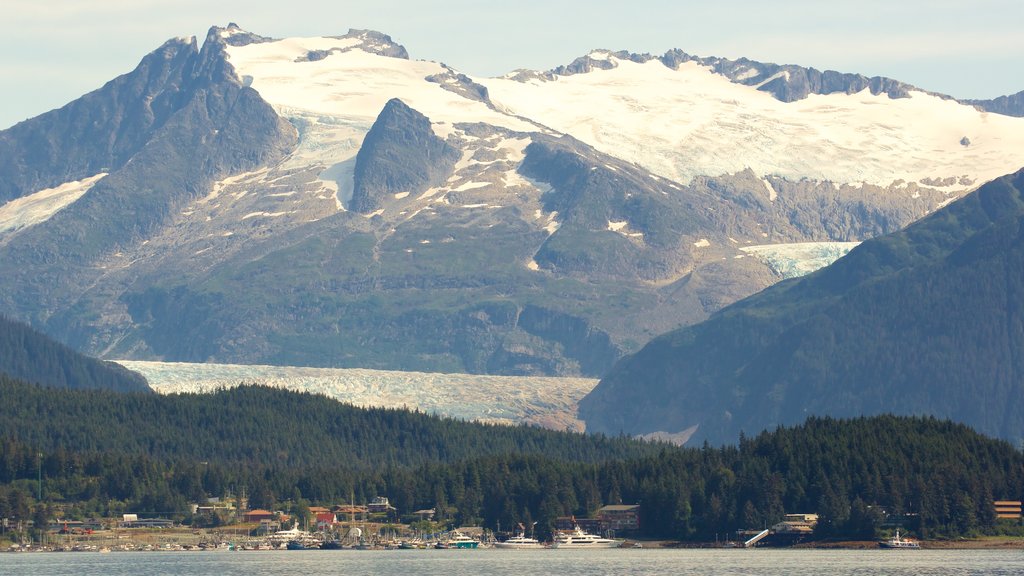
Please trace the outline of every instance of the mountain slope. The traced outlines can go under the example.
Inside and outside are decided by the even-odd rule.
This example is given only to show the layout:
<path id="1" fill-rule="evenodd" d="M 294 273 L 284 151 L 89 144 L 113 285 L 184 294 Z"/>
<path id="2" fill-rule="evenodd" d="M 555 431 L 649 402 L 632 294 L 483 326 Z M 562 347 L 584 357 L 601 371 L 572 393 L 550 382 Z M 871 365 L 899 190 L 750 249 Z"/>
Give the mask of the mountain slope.
<path id="1" fill-rule="evenodd" d="M 137 392 L 150 390 L 144 377 L 115 363 L 102 361 L 84 356 L 21 323 L 12 321 L 0 316 L 0 373 L 19 380 L 41 384 L 48 387 L 82 389 L 103 389 L 121 392 Z"/>
<path id="2" fill-rule="evenodd" d="M 793 268 L 774 261 L 779 245 L 851 243 L 896 230 L 964 194 L 982 178 L 1015 169 L 1024 143 L 1024 119 L 993 114 L 889 80 L 754 62 L 692 57 L 676 50 L 658 58 L 597 50 L 565 68 L 489 79 L 471 78 L 443 64 L 414 60 L 385 34 L 356 29 L 338 37 L 271 39 L 232 26 L 211 29 L 201 48 L 193 39 L 169 41 L 134 70 L 70 105 L 0 133 L 0 296 L 0 310 L 89 353 L 108 358 L 510 374 L 597 375 L 655 335 L 702 320 L 723 306 L 770 285 Z"/>
<path id="3" fill-rule="evenodd" d="M 990 182 L 971 195 L 896 234 L 863 243 L 834 264 L 804 278 L 781 283 L 725 309 L 703 323 L 661 336 L 617 365 L 581 403 L 580 414 L 591 431 L 639 433 L 694 431 L 693 440 L 732 441 L 741 430 L 751 434 L 772 426 L 802 421 L 808 414 L 850 416 L 888 412 L 903 414 L 931 414 L 963 422 L 986 433 L 1017 441 L 1024 437 L 1024 308 L 1024 171 Z"/>

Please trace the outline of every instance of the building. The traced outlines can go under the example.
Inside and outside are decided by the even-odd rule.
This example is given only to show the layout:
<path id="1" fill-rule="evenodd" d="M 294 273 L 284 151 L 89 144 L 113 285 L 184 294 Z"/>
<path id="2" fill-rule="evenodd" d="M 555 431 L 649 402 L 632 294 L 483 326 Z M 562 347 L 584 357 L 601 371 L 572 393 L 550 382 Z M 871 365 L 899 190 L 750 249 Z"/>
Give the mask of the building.
<path id="1" fill-rule="evenodd" d="M 397 510 L 389 504 L 388 498 L 379 496 L 373 498 L 371 502 L 366 505 L 368 513 L 373 514 L 384 513 L 389 514 Z"/>
<path id="2" fill-rule="evenodd" d="M 272 519 L 263 519 L 259 521 L 259 526 L 257 529 L 257 534 L 268 534 L 276 532 L 281 529 L 281 524 L 279 521 Z"/>
<path id="3" fill-rule="evenodd" d="M 234 515 L 235 511 L 235 503 L 229 500 L 222 500 L 219 498 L 208 498 L 205 503 L 196 503 L 192 505 L 193 514 L 200 515 L 213 515 L 218 512 Z"/>
<path id="4" fill-rule="evenodd" d="M 779 534 L 795 534 L 808 535 L 812 533 L 818 521 L 818 514 L 785 514 L 783 521 L 772 526 L 772 532 Z"/>
<path id="5" fill-rule="evenodd" d="M 420 520 L 431 521 L 434 517 L 436 513 L 436 509 L 424 509 L 414 512 L 413 514 L 419 517 Z"/>
<path id="6" fill-rule="evenodd" d="M 273 512 L 266 510 L 259 509 L 255 510 L 249 511 L 243 515 L 243 522 L 247 523 L 254 522 L 261 522 L 264 520 L 275 520 L 277 515 Z"/>
<path id="7" fill-rule="evenodd" d="M 338 521 L 334 513 L 328 511 L 326 512 L 320 512 L 315 515 L 316 529 L 319 531 L 324 531 L 328 530 L 335 525 Z"/>
<path id="8" fill-rule="evenodd" d="M 608 529 L 618 532 L 625 532 L 636 531 L 640 529 L 640 505 L 621 505 L 608 505 L 601 508 L 597 511 L 597 518 L 606 524 Z"/>
<path id="9" fill-rule="evenodd" d="M 356 519 L 365 520 L 368 511 L 366 506 L 346 504 L 346 505 L 335 506 L 333 510 L 336 516 L 351 521 L 355 521 Z"/>
<path id="10" fill-rule="evenodd" d="M 1015 501 L 1004 500 L 1000 501 L 994 501 L 994 505 L 997 519 L 1013 519 L 1020 520 L 1022 517 L 1022 501 Z"/>
<path id="11" fill-rule="evenodd" d="M 124 528 L 172 528 L 174 525 L 173 520 L 161 518 L 141 519 L 136 518 L 133 520 L 128 519 L 122 521 L 119 527 Z M 132 516 L 137 516 L 130 514 L 126 514 L 125 517 Z"/>

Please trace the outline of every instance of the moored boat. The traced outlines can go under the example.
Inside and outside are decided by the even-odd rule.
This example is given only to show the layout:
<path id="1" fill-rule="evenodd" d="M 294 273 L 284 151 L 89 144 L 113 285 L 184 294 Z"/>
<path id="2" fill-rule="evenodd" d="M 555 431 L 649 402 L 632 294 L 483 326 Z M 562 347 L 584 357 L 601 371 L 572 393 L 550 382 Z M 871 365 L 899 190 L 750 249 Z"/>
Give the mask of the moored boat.
<path id="1" fill-rule="evenodd" d="M 525 534 L 521 533 L 504 541 L 499 542 L 495 542 L 493 546 L 500 549 L 537 549 L 545 547 L 539 541 L 533 538 L 526 537 Z"/>
<path id="2" fill-rule="evenodd" d="M 553 548 L 577 549 L 598 548 L 616 548 L 621 546 L 623 541 L 606 538 L 584 532 L 579 526 L 575 526 L 574 530 L 557 534 L 552 544 Z"/>
<path id="3" fill-rule="evenodd" d="M 476 540 L 458 531 L 453 531 L 445 543 L 447 548 L 472 549 L 476 549 L 480 543 Z"/>
<path id="4" fill-rule="evenodd" d="M 894 537 L 884 541 L 879 542 L 879 546 L 882 548 L 891 549 L 920 549 L 920 544 L 917 540 L 901 538 L 898 528 Z"/>

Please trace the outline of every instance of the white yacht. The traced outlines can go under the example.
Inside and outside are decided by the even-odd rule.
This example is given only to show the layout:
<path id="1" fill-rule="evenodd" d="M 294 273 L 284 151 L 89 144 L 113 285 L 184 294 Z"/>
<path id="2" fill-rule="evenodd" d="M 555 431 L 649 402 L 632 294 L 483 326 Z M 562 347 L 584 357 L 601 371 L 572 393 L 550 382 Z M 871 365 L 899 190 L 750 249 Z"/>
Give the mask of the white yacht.
<path id="1" fill-rule="evenodd" d="M 605 538 L 585 532 L 577 526 L 570 532 L 564 532 L 557 534 L 552 544 L 552 548 L 578 549 L 595 548 L 616 548 L 621 546 L 623 541 Z"/>
<path id="2" fill-rule="evenodd" d="M 520 534 L 501 542 L 495 542 L 493 547 L 501 549 L 539 549 L 544 547 L 539 541 L 533 538 L 526 537 L 525 534 L 520 533 Z"/>

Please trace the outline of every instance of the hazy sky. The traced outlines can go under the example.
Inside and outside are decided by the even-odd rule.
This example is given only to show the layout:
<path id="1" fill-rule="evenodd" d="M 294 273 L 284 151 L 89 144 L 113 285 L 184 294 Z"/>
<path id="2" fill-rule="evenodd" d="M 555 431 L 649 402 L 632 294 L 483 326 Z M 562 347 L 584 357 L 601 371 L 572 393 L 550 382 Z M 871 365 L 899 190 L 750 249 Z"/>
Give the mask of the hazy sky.
<path id="1" fill-rule="evenodd" d="M 407 48 L 412 58 L 441 61 L 469 75 L 494 76 L 517 68 L 550 69 L 596 48 L 660 54 L 674 47 L 699 56 L 747 57 L 756 60 L 891 77 L 930 90 L 965 98 L 990 98 L 1024 90 L 1024 0 L 785 0 L 566 0 L 469 1 L 403 0 L 360 1 L 336 0 L 3 0 L 0 21 L 0 129 L 60 106 L 134 68 L 141 58 L 170 38 L 197 35 L 201 40 L 210 26 L 235 22 L 251 32 L 274 37 L 339 35 L 351 28 L 370 28 L 386 33 Z"/>

